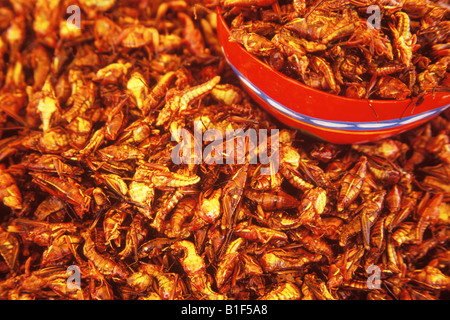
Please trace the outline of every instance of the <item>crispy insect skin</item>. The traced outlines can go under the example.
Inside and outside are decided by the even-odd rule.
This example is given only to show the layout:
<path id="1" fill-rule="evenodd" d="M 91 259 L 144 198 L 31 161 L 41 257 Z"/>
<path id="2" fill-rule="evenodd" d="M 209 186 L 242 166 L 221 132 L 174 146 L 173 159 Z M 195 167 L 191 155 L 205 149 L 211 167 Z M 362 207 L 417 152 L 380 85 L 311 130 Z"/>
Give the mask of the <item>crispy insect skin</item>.
<path id="1" fill-rule="evenodd" d="M 240 7 L 255 6 L 268 6 L 273 4 L 277 1 L 275 0 L 224 0 L 223 2 L 222 0 L 222 5 L 227 6 L 236 6 Z"/>
<path id="2" fill-rule="evenodd" d="M 300 289 L 294 284 L 290 282 L 286 282 L 279 285 L 262 296 L 257 299 L 260 300 L 300 300 L 302 295 Z"/>
<path id="3" fill-rule="evenodd" d="M 286 193 L 282 191 L 268 192 L 260 192 L 248 189 L 244 192 L 244 196 L 260 205 L 264 210 L 268 210 L 285 209 L 297 207 L 299 205 L 299 201 L 293 197 Z"/>
<path id="4" fill-rule="evenodd" d="M 177 17 L 183 22 L 184 26 L 183 33 L 183 38 L 189 43 L 189 48 L 194 55 L 200 56 L 205 55 L 206 51 L 205 45 L 205 41 L 201 32 L 194 24 L 194 23 L 189 15 L 183 12 L 178 12 Z"/>
<path id="5" fill-rule="evenodd" d="M 298 228 L 293 230 L 288 233 L 289 237 L 295 242 L 301 243 L 308 251 L 316 253 L 327 257 L 328 261 L 334 261 L 335 254 L 328 242 L 327 242 L 321 237 L 313 234 L 305 228 Z"/>
<path id="6" fill-rule="evenodd" d="M 222 212 L 221 209 L 221 205 L 220 200 L 222 195 L 222 191 L 220 188 L 213 191 L 210 196 L 206 200 L 201 193 L 199 204 L 200 204 L 200 211 L 199 209 L 201 219 L 208 223 L 214 223 L 220 216 Z"/>
<path id="7" fill-rule="evenodd" d="M 168 194 L 167 201 L 165 198 L 162 204 L 161 205 L 156 212 L 153 221 L 151 222 L 151 226 L 160 232 L 163 230 L 164 222 L 167 216 L 175 207 L 179 202 L 180 200 L 184 198 L 185 195 L 181 190 L 177 189 L 172 193 Z"/>
<path id="8" fill-rule="evenodd" d="M 345 246 L 349 238 L 350 237 L 359 232 L 362 231 L 363 239 L 366 249 L 370 248 L 370 229 L 373 225 L 378 217 L 383 207 L 384 199 L 387 191 L 382 191 L 373 193 L 370 196 L 362 206 L 358 215 L 345 226 L 340 238 L 340 245 Z"/>
<path id="9" fill-rule="evenodd" d="M 128 277 L 129 271 L 119 264 L 110 258 L 105 257 L 98 253 L 95 248 L 95 244 L 90 235 L 90 231 L 85 231 L 81 234 L 85 241 L 83 247 L 83 254 L 105 275 L 124 279 Z"/>
<path id="10" fill-rule="evenodd" d="M 129 145 L 124 145 L 118 146 L 112 145 L 98 150 L 98 154 L 100 155 L 101 159 L 108 160 L 123 161 L 135 159 L 145 159 L 145 154 L 137 148 Z"/>
<path id="11" fill-rule="evenodd" d="M 262 267 L 265 272 L 276 272 L 280 271 L 301 269 L 307 264 L 317 262 L 321 260 L 322 256 L 317 254 L 312 254 L 306 251 L 301 249 L 294 251 L 285 251 L 282 249 L 276 249 L 263 253 L 260 259 L 260 263 Z"/>
<path id="12" fill-rule="evenodd" d="M 8 231 L 18 233 L 26 240 L 31 241 L 40 246 L 47 246 L 51 245 L 52 239 L 57 238 L 62 235 L 66 233 L 73 234 L 77 232 L 78 228 L 75 224 L 70 222 L 58 223 L 51 223 L 41 222 L 25 219 L 20 219 L 20 218 L 13 221 L 15 222 L 8 227 Z"/>
<path id="13" fill-rule="evenodd" d="M 59 198 L 61 198 L 74 205 L 74 209 L 75 208 L 78 215 L 82 218 L 84 213 L 88 211 L 88 204 L 87 200 L 83 194 L 81 190 L 81 186 L 75 181 L 69 178 L 64 180 L 41 173 L 33 173 L 33 182 L 39 185 L 42 189 Z"/>
<path id="14" fill-rule="evenodd" d="M 166 102 L 164 107 L 159 114 L 155 125 L 159 126 L 163 125 L 173 117 L 177 115 L 180 112 L 186 110 L 189 105 L 195 100 L 211 91 L 221 80 L 221 76 L 215 76 L 210 80 L 205 83 L 186 89 L 179 93 L 174 93 L 172 97 Z"/>
<path id="15" fill-rule="evenodd" d="M 343 211 L 346 206 L 347 206 L 358 196 L 362 186 L 367 169 L 367 157 L 361 156 L 360 160 L 356 163 L 352 169 L 344 176 L 341 182 L 341 187 L 338 200 L 337 207 L 337 211 Z"/>
<path id="16" fill-rule="evenodd" d="M 226 299 L 226 296 L 217 293 L 212 290 L 209 282 L 206 276 L 205 269 L 206 268 L 204 260 L 200 257 L 196 251 L 195 246 L 193 243 L 186 240 L 181 240 L 171 245 L 170 248 L 176 252 L 179 252 L 183 254 L 183 256 L 179 258 L 179 260 L 184 270 L 189 278 L 191 286 L 199 296 L 205 299 L 222 300 Z"/>
<path id="17" fill-rule="evenodd" d="M 450 277 L 444 274 L 438 269 L 431 266 L 427 266 L 423 269 L 415 272 L 411 274 L 411 277 L 416 280 L 424 283 L 428 286 L 434 289 L 448 289 L 450 286 Z"/>
<path id="18" fill-rule="evenodd" d="M 248 165 L 243 165 L 226 184 L 222 191 L 222 200 L 223 208 L 222 221 L 221 227 L 223 230 L 231 228 L 233 226 L 234 222 L 235 211 L 239 202 L 241 201 L 241 198 L 244 192 L 244 188 L 247 180 L 248 169 Z"/>
<path id="19" fill-rule="evenodd" d="M 17 266 L 17 260 L 19 253 L 20 247 L 19 241 L 13 233 L 5 231 L 2 229 L 0 229 L 0 238 L 1 242 L 0 249 L 0 254 L 3 258 L 8 266 L 10 270 L 14 270 Z"/>
<path id="20" fill-rule="evenodd" d="M 303 225 L 314 225 L 321 224 L 321 214 L 324 212 L 327 201 L 326 192 L 323 188 L 318 187 L 306 191 L 298 207 L 299 219 Z"/>
<path id="21" fill-rule="evenodd" d="M 284 232 L 274 230 L 267 228 L 254 225 L 246 225 L 246 223 L 241 223 L 235 227 L 234 233 L 239 236 L 248 240 L 253 241 L 257 241 L 262 243 L 266 243 L 270 241 L 287 241 L 288 237 Z"/>
<path id="22" fill-rule="evenodd" d="M 71 235 L 66 234 L 59 236 L 51 241 L 51 245 L 46 249 L 42 255 L 41 267 L 48 267 L 48 266 L 61 264 L 72 259 L 73 255 L 73 250 L 77 248 L 79 244 L 81 244 L 83 240 L 81 236 L 77 235 L 69 234 Z"/>
<path id="23" fill-rule="evenodd" d="M 391 231 L 399 225 L 402 221 L 408 217 L 413 210 L 417 202 L 417 198 L 410 196 L 404 196 L 401 201 L 399 211 L 395 216 L 393 220 L 389 223 L 388 227 L 390 231 Z"/>
<path id="24" fill-rule="evenodd" d="M 255 104 L 229 66 L 214 35 L 219 5 L 234 40 L 278 72 L 324 92 L 359 99 L 413 99 L 399 115 L 403 124 L 421 110 L 425 93 L 442 95 L 450 83 L 447 9 L 442 1 L 408 0 L 275 1 L 221 0 L 195 4 L 181 0 L 161 2 L 153 1 L 80 0 L 81 29 L 72 28 L 69 20 L 57 15 L 66 9 L 60 0 L 40 1 L 11 1 L 0 7 L 0 186 L 0 298 L 38 300 L 152 300 L 224 299 L 237 300 L 276 299 L 332 300 L 337 299 L 445 299 L 449 288 L 448 270 L 450 151 L 450 108 L 423 120 L 432 120 L 395 137 L 354 145 L 334 145 L 314 140 L 296 129 L 279 128 L 277 149 L 270 148 L 270 156 L 279 153 L 279 164 L 266 175 L 261 170 L 269 168 L 244 152 L 245 163 L 209 163 L 218 153 L 221 159 L 237 159 L 225 147 L 237 137 L 213 142 L 198 135 L 212 129 L 217 132 L 278 129 L 279 124 Z M 179 163 L 173 158 L 181 140 L 191 138 L 205 151 L 201 163 Z M 380 269 L 381 288 L 369 289 L 367 281 L 373 266 Z M 376 6 L 381 14 L 380 27 L 370 28 L 371 18 L 367 10 Z M 262 140 L 258 145 L 248 140 L 248 145 L 260 155 L 269 150 Z M 180 128 L 189 136 L 172 138 Z M 206 152 L 216 142 L 224 148 Z M 373 110 L 383 125 L 383 112 Z"/>
<path id="25" fill-rule="evenodd" d="M 365 203 L 363 209 L 361 209 L 361 223 L 363 235 L 363 241 L 366 249 L 370 249 L 370 231 L 371 227 L 375 224 L 375 222 L 380 214 L 383 207 L 386 191 L 384 190 L 374 194 L 374 195 L 368 198 Z"/>
<path id="26" fill-rule="evenodd" d="M 174 71 L 169 71 L 162 76 L 158 81 L 156 85 L 152 88 L 144 102 L 143 107 L 143 114 L 146 115 L 149 111 L 153 110 L 164 96 L 170 84 L 174 78 L 176 74 Z"/>
<path id="27" fill-rule="evenodd" d="M 280 171 L 281 173 L 292 185 L 301 190 L 308 190 L 314 188 L 314 185 L 310 183 L 303 179 L 298 171 L 291 167 L 287 165 L 284 167 L 280 167 Z"/>
<path id="28" fill-rule="evenodd" d="M 148 265 L 143 265 L 143 268 L 146 272 L 155 277 L 158 284 L 158 293 L 160 297 L 164 300 L 172 300 L 177 298 L 183 294 L 186 290 L 185 286 L 182 280 L 178 278 L 178 274 L 166 273 L 160 272 L 155 267 Z"/>
<path id="29" fill-rule="evenodd" d="M 230 277 L 233 272 L 240 255 L 238 249 L 244 244 L 245 240 L 242 238 L 238 238 L 232 242 L 229 246 L 219 262 L 217 270 L 215 276 L 216 283 L 219 289 L 223 286 L 226 280 Z"/>
<path id="30" fill-rule="evenodd" d="M 147 257 L 152 258 L 157 255 L 161 253 L 163 249 L 171 245 L 175 242 L 177 241 L 177 239 L 163 238 L 155 238 L 153 239 L 148 241 L 140 245 L 138 249 L 138 257 L 141 258 Z"/>
<path id="31" fill-rule="evenodd" d="M 2 186 L 0 193 L 0 200 L 7 206 L 13 209 L 18 210 L 22 210 L 22 196 L 14 178 L 7 172 L 6 173 L 5 168 L 2 164 L 0 167 L 0 177 Z"/>
<path id="32" fill-rule="evenodd" d="M 435 195 L 419 213 L 420 217 L 417 226 L 416 237 L 419 242 L 422 242 L 423 234 L 426 228 L 435 224 L 439 214 L 439 210 L 438 208 L 444 197 L 444 195 L 442 192 Z"/>
<path id="33" fill-rule="evenodd" d="M 250 53 L 261 56 L 267 56 L 274 52 L 276 48 L 275 44 L 263 36 L 253 32 L 247 32 L 241 29 L 234 29 L 230 35 L 230 41 L 234 41 L 239 43 L 243 45 Z"/>
<path id="34" fill-rule="evenodd" d="M 193 198 L 185 198 L 181 201 L 180 201 L 172 214 L 170 220 L 165 223 L 164 230 L 165 234 L 170 238 L 181 238 L 179 239 L 187 238 L 190 234 L 189 228 L 184 226 L 185 221 L 194 215 L 194 211 L 196 204 L 196 200 Z"/>
<path id="35" fill-rule="evenodd" d="M 327 283 L 328 288 L 334 288 L 339 286 L 353 278 L 354 273 L 359 264 L 358 263 L 362 257 L 364 253 L 364 248 L 360 246 L 354 245 L 348 248 L 347 248 L 345 252 L 337 257 L 335 261 L 330 265 Z"/>

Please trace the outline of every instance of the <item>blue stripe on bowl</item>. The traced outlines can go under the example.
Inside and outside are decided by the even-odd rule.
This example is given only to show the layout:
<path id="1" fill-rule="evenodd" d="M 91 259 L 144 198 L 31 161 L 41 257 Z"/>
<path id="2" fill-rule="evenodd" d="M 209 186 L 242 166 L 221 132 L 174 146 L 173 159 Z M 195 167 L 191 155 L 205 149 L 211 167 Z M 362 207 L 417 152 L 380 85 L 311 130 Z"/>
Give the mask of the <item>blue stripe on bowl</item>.
<path id="1" fill-rule="evenodd" d="M 297 113 L 275 101 L 259 89 L 239 72 L 227 59 L 228 63 L 242 82 L 263 100 L 277 110 L 287 116 L 299 121 L 324 128 L 340 129 L 352 131 L 367 131 L 393 128 L 431 117 L 443 111 L 448 108 L 450 104 L 417 115 L 401 118 L 403 119 L 395 119 L 382 121 L 366 122 L 350 122 L 340 121 L 324 120 Z"/>

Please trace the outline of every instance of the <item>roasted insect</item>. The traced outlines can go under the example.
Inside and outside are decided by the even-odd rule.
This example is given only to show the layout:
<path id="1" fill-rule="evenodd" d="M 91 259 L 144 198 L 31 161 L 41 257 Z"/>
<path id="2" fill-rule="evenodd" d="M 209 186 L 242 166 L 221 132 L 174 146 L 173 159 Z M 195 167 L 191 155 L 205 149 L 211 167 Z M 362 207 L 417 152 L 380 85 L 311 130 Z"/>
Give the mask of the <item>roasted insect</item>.
<path id="1" fill-rule="evenodd" d="M 172 300 L 445 299 L 450 296 L 449 276 L 450 202 L 449 190 L 450 162 L 450 114 L 448 110 L 419 128 L 388 139 L 357 145 L 331 145 L 275 122 L 245 92 L 214 40 L 215 14 L 208 5 L 188 1 L 78 1 L 81 11 L 81 29 L 73 29 L 59 13 L 65 11 L 66 1 L 1 1 L 0 11 L 0 299 L 73 300 Z M 440 89 L 443 81 L 448 81 L 447 10 L 436 1 L 347 1 L 235 0 L 218 2 L 234 30 L 232 38 L 289 75 L 324 90 L 361 96 L 402 98 Z M 368 29 L 362 14 L 373 4 L 380 5 L 384 21 L 380 29 Z"/>

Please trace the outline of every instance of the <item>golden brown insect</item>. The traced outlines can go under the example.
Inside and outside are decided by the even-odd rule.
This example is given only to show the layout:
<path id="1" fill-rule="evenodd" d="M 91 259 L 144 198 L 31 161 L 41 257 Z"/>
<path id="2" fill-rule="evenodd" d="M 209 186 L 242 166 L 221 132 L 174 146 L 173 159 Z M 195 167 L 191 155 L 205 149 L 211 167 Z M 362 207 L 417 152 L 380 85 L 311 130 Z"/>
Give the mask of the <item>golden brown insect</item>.
<path id="1" fill-rule="evenodd" d="M 286 282 L 281 284 L 280 284 L 262 296 L 257 299 L 262 300 L 300 300 L 300 299 L 302 295 L 300 289 L 294 284 L 290 282 Z"/>
<path id="2" fill-rule="evenodd" d="M 296 207 L 299 205 L 299 201 L 292 196 L 282 191 L 262 192 L 257 191 L 249 189 L 244 191 L 244 196 L 253 201 L 262 207 L 262 209 L 267 210 L 287 209 Z"/>
<path id="3" fill-rule="evenodd" d="M 356 245 L 352 245 L 351 247 L 347 248 L 345 252 L 337 257 L 335 261 L 330 265 L 327 283 L 328 288 L 334 288 L 339 286 L 353 278 L 354 273 L 358 266 L 358 262 L 362 257 L 364 253 L 364 248 Z"/>
<path id="4" fill-rule="evenodd" d="M 419 220 L 417 225 L 416 238 L 421 243 L 423 236 L 423 234 L 426 228 L 435 224 L 437 220 L 439 213 L 439 206 L 443 199 L 444 195 L 443 193 L 437 193 L 426 205 L 419 213 Z"/>
<path id="5" fill-rule="evenodd" d="M 238 238 L 230 243 L 227 249 L 221 258 L 218 264 L 217 270 L 215 276 L 215 280 L 217 285 L 219 289 L 223 286 L 226 280 L 231 276 L 238 261 L 240 254 L 238 251 L 240 247 L 244 244 L 245 240 L 242 238 Z"/>
<path id="6" fill-rule="evenodd" d="M 253 54 L 260 56 L 268 56 L 276 50 L 275 44 L 263 36 L 253 32 L 247 32 L 241 29 L 236 28 L 231 31 L 230 36 L 230 41 L 238 42 L 243 45 L 246 50 Z"/>
<path id="7" fill-rule="evenodd" d="M 176 206 L 180 200 L 184 198 L 185 194 L 182 190 L 178 189 L 174 191 L 167 193 L 160 198 L 161 202 L 155 213 L 151 226 L 160 232 L 163 230 L 164 225 L 164 221 L 168 215 Z"/>
<path id="8" fill-rule="evenodd" d="M 32 153 L 23 160 L 21 164 L 26 168 L 33 171 L 38 172 L 56 173 L 60 176 L 75 176 L 84 173 L 84 169 L 83 171 L 82 168 L 72 166 L 66 163 L 62 157 L 55 155 L 50 154 L 46 154 L 40 155 L 36 153 Z"/>
<path id="9" fill-rule="evenodd" d="M 316 254 L 312 254 L 303 249 L 291 250 L 275 249 L 263 253 L 259 261 L 262 267 L 265 272 L 276 272 L 288 270 L 294 270 L 301 269 L 305 267 L 305 265 L 320 261 L 323 256 Z"/>
<path id="10" fill-rule="evenodd" d="M 143 108 L 143 115 L 147 114 L 151 110 L 153 110 L 164 96 L 170 84 L 175 77 L 176 73 L 172 71 L 170 71 L 161 76 L 156 85 L 151 89 L 148 95 L 144 101 Z"/>
<path id="11" fill-rule="evenodd" d="M 84 82 L 84 79 L 78 79 L 73 83 L 72 90 L 73 104 L 71 108 L 65 111 L 62 117 L 69 123 L 77 116 L 83 115 L 86 111 L 92 108 L 94 104 L 95 94 L 95 84 L 91 81 Z"/>
<path id="12" fill-rule="evenodd" d="M 438 269 L 430 266 L 426 266 L 423 270 L 418 270 L 410 275 L 414 280 L 419 281 L 430 287 L 434 289 L 446 289 L 450 287 L 450 277 L 444 274 Z"/>
<path id="13" fill-rule="evenodd" d="M 51 243 L 46 250 L 42 254 L 41 266 L 43 267 L 70 262 L 73 256 L 73 251 L 77 249 L 78 245 L 82 243 L 83 240 L 81 236 L 73 234 L 64 234 L 51 240 Z"/>
<path id="14" fill-rule="evenodd" d="M 56 47 L 57 37 L 56 29 L 58 26 L 58 13 L 60 5 L 59 1 L 52 1 L 48 2 L 44 1 L 38 1 L 35 7 L 35 19 L 33 23 L 33 28 L 36 34 L 40 36 L 45 44 L 51 47 Z"/>
<path id="15" fill-rule="evenodd" d="M 341 188 L 339 194 L 337 206 L 337 211 L 343 211 L 345 207 L 349 205 L 359 194 L 366 174 L 367 168 L 367 157 L 362 156 L 359 160 L 353 167 L 342 179 L 341 184 Z"/>
<path id="16" fill-rule="evenodd" d="M 82 236 L 84 238 L 83 253 L 94 265 L 97 268 L 101 271 L 104 275 L 114 277 L 125 278 L 129 276 L 129 272 L 124 266 L 108 257 L 106 257 L 98 253 L 95 248 L 95 244 L 92 238 L 90 232 L 92 231 L 88 230 L 87 231 L 83 231 Z"/>
<path id="17" fill-rule="evenodd" d="M 340 89 L 336 82 L 335 77 L 329 64 L 323 59 L 319 57 L 313 57 L 313 59 L 311 59 L 311 65 L 314 70 L 315 71 L 323 76 L 326 81 L 328 86 L 331 90 L 331 91 L 335 93 L 339 93 Z"/>
<path id="18" fill-rule="evenodd" d="M 277 242 L 278 241 L 284 242 L 288 239 L 287 235 L 283 232 L 274 230 L 267 228 L 254 225 L 248 225 L 244 221 L 236 226 L 233 233 L 250 241 L 255 241 L 263 243 L 267 243 L 271 241 Z"/>
<path id="19" fill-rule="evenodd" d="M 119 61 L 111 64 L 97 71 L 95 75 L 92 80 L 98 82 L 102 84 L 114 84 L 122 80 L 127 75 L 128 71 L 131 67 L 130 63 L 119 60 Z"/>
<path id="20" fill-rule="evenodd" d="M 361 222 L 361 227 L 363 235 L 363 241 L 366 249 L 370 248 L 370 242 L 371 237 L 370 234 L 371 229 L 380 214 L 384 204 L 385 195 L 387 191 L 383 190 L 373 194 L 369 196 L 360 212 Z"/>
<path id="21" fill-rule="evenodd" d="M 235 211 L 239 203 L 244 192 L 245 185 L 247 180 L 248 165 L 242 165 L 233 176 L 227 183 L 222 190 L 222 196 L 223 212 L 221 222 L 221 228 L 224 230 L 232 228 L 234 224 L 235 220 Z"/>
<path id="22" fill-rule="evenodd" d="M 17 260 L 19 253 L 20 247 L 19 241 L 13 233 L 5 231 L 2 229 L 0 229 L 0 237 L 1 241 L 0 250 L 0 255 L 2 256 L 10 270 L 14 270 L 17 266 Z"/>
<path id="23" fill-rule="evenodd" d="M 392 139 L 385 139 L 371 144 L 357 145 L 352 145 L 352 149 L 362 152 L 371 157 L 376 156 L 382 157 L 393 161 L 399 158 L 401 155 L 409 150 L 408 146 L 400 141 Z"/>
<path id="24" fill-rule="evenodd" d="M 252 178 L 250 184 L 251 188 L 255 190 L 263 191 L 265 190 L 276 189 L 280 187 L 283 181 L 283 177 L 279 171 L 274 174 L 268 175 L 261 175 L 256 171 L 252 174 Z"/>
<path id="25" fill-rule="evenodd" d="M 193 243 L 186 240 L 182 240 L 174 243 L 170 247 L 174 252 L 175 254 L 180 253 L 184 254 L 179 259 L 184 271 L 189 277 L 191 288 L 194 290 L 195 294 L 204 299 L 221 300 L 226 299 L 226 296 L 216 293 L 211 289 L 211 285 L 205 273 L 205 262 L 198 254 Z"/>
<path id="26" fill-rule="evenodd" d="M 48 289 L 57 296 L 57 293 L 61 293 L 58 289 L 61 285 L 65 285 L 68 277 L 72 274 L 63 267 L 52 266 L 31 272 L 28 261 L 26 267 L 28 272 L 17 275 L 1 283 L 0 288 L 1 286 L 0 292 L 3 299 L 16 299 L 21 298 L 28 299 L 33 297 L 33 295 L 43 298 L 48 298 L 53 294 L 47 295 L 44 289 Z M 10 289 L 16 288 L 15 292 Z M 29 292 L 30 296 L 25 295 Z M 16 284 L 20 282 L 20 286 Z M 77 290 L 73 289 L 72 292 Z"/>
<path id="27" fill-rule="evenodd" d="M 391 231 L 395 228 L 404 220 L 408 217 L 413 210 L 417 202 L 417 200 L 415 197 L 406 195 L 402 198 L 401 202 L 400 207 L 398 212 L 393 219 L 388 225 L 389 230 Z"/>
<path id="28" fill-rule="evenodd" d="M 330 245 L 326 240 L 319 236 L 312 234 L 308 229 L 304 228 L 298 228 L 289 232 L 289 237 L 293 240 L 291 241 L 297 242 L 303 245 L 305 249 L 311 252 L 322 255 L 327 257 L 328 261 L 334 261 L 335 254 Z"/>
<path id="29" fill-rule="evenodd" d="M 32 220 L 24 219 L 16 219 L 13 224 L 8 227 L 9 232 L 19 233 L 22 237 L 28 241 L 34 242 L 37 245 L 46 247 L 51 245 L 53 239 L 55 239 L 62 235 L 66 233 L 72 234 L 76 233 L 78 229 L 76 225 L 72 223 L 68 222 L 58 223 L 52 223 L 40 222 Z"/>
<path id="30" fill-rule="evenodd" d="M 323 189 L 318 187 L 313 189 L 306 191 L 298 207 L 299 215 L 299 219 L 303 225 L 313 225 L 320 224 L 321 215 L 324 211 L 327 202 L 326 191 Z"/>
<path id="31" fill-rule="evenodd" d="M 394 185 L 391 189 L 386 195 L 386 206 L 392 214 L 393 214 L 397 213 L 400 209 L 402 198 L 403 189 L 397 185 Z"/>
<path id="32" fill-rule="evenodd" d="M 405 243 L 412 243 L 416 242 L 415 232 L 416 224 L 413 222 L 403 222 L 398 226 L 392 234 L 392 239 L 398 247 Z"/>
<path id="33" fill-rule="evenodd" d="M 225 6 L 236 6 L 240 7 L 253 6 L 268 6 L 273 4 L 277 1 L 275 0 L 229 0 L 225 0 L 221 3 Z"/>
<path id="34" fill-rule="evenodd" d="M 88 200 L 83 193 L 80 185 L 74 180 L 70 178 L 67 178 L 63 180 L 43 173 L 33 173 L 33 182 L 37 184 L 40 188 L 59 198 L 61 198 L 73 205 L 76 212 L 81 219 L 83 217 L 84 213 L 88 211 Z"/>
<path id="35" fill-rule="evenodd" d="M 0 167 L 0 178 L 2 182 L 2 187 L 0 193 L 0 200 L 7 206 L 15 210 L 22 210 L 22 196 L 14 178 L 7 172 L 5 167 L 2 164 Z"/>
<path id="36" fill-rule="evenodd" d="M 191 103 L 195 100 L 208 93 L 219 83 L 221 78 L 220 76 L 216 76 L 207 82 L 194 87 L 188 88 L 183 91 L 179 93 L 175 93 L 167 100 L 165 105 L 159 114 L 156 123 L 157 127 L 158 126 L 164 125 L 168 120 L 175 116 L 180 112 L 186 110 Z"/>
<path id="37" fill-rule="evenodd" d="M 153 238 L 153 239 L 146 242 L 139 246 L 138 251 L 138 257 L 141 258 L 147 257 L 152 258 L 157 255 L 161 253 L 163 249 L 171 245 L 175 242 L 179 240 L 176 239 L 164 238 Z"/>
<path id="38" fill-rule="evenodd" d="M 94 27 L 94 37 L 95 39 L 94 44 L 96 49 L 100 52 L 107 52 L 113 49 L 115 44 L 114 43 L 119 36 L 121 32 L 121 28 L 112 20 L 100 14 L 95 20 Z"/>
<path id="39" fill-rule="evenodd" d="M 203 192 L 200 196 L 199 204 L 200 206 L 199 215 L 201 219 L 208 223 L 214 223 L 218 219 L 219 219 L 222 212 L 221 209 L 221 205 L 220 201 L 222 194 L 222 189 L 218 189 L 214 190 L 208 198 L 204 198 Z"/>
<path id="40" fill-rule="evenodd" d="M 183 33 L 183 37 L 188 44 L 188 47 L 193 54 L 200 57 L 206 54 L 207 50 L 205 46 L 205 41 L 202 32 L 195 25 L 193 21 L 189 15 L 183 12 L 178 12 L 177 18 L 181 20 L 184 26 Z"/>
<path id="41" fill-rule="evenodd" d="M 270 40 L 278 46 L 279 50 L 283 52 L 286 55 L 287 59 L 292 65 L 298 73 L 301 78 L 304 78 L 309 65 L 309 60 L 306 55 L 306 51 L 304 47 L 302 42 L 300 42 L 298 38 L 293 36 L 286 29 L 282 29 Z"/>
<path id="42" fill-rule="evenodd" d="M 181 239 L 189 237 L 190 231 L 188 227 L 183 225 L 187 220 L 194 215 L 194 211 L 196 206 L 196 200 L 193 198 L 183 198 L 177 205 L 172 213 L 169 221 L 167 221 L 164 227 L 164 233 L 170 238 L 177 238 Z"/>
<path id="43" fill-rule="evenodd" d="M 416 42 L 416 36 L 410 34 L 410 18 L 406 13 L 402 12 L 396 12 L 395 16 L 398 20 L 397 27 L 391 25 L 390 28 L 394 38 L 393 45 L 397 52 L 399 59 L 407 68 L 411 66 L 412 54 L 413 48 Z"/>
<path id="44" fill-rule="evenodd" d="M 421 1 L 360 0 L 324 1 L 219 1 L 190 6 L 188 1 L 81 1 L 81 29 L 70 28 L 65 18 L 52 14 L 65 9 L 61 1 L 28 3 L 14 0 L 0 8 L 0 166 L 2 213 L 0 236 L 0 299 L 84 300 L 215 299 L 444 299 L 448 290 L 449 189 L 450 133 L 449 109 L 420 127 L 391 138 L 353 146 L 321 143 L 293 129 L 281 129 L 251 98 L 233 76 L 214 34 L 217 4 L 236 39 L 276 70 L 318 89 L 354 97 L 365 99 L 416 97 L 415 108 L 419 108 L 423 93 L 442 91 L 449 82 L 448 33 L 450 29 L 443 4 Z M 221 142 L 201 137 L 210 128 L 226 136 L 227 130 L 266 130 L 278 128 L 278 148 L 269 149 L 262 141 L 243 153 L 244 164 L 209 162 L 213 157 L 234 159 L 231 150 L 216 150 L 197 162 L 198 150 L 191 145 L 191 163 L 175 163 L 176 147 L 185 139 L 208 151 L 215 143 L 240 142 L 235 135 Z M 253 162 L 255 155 L 279 153 L 279 168 Z M 381 288 L 368 289 L 369 267 L 375 266 L 381 270 Z M 379 28 L 371 28 L 368 7 L 377 4 L 383 17 Z M 186 130 L 187 136 L 175 137 L 178 129 Z M 71 287 L 79 272 L 80 286 Z"/>
<path id="45" fill-rule="evenodd" d="M 120 244 L 120 240 L 121 232 L 120 228 L 127 215 L 125 208 L 112 208 L 106 212 L 103 222 L 103 227 L 105 235 L 106 244 L 111 244 L 112 241 L 116 241 L 114 242 Z"/>
<path id="46" fill-rule="evenodd" d="M 305 191 L 314 188 L 314 185 L 305 180 L 302 176 L 297 170 L 292 167 L 288 165 L 286 165 L 279 168 L 280 169 L 280 173 L 285 177 L 287 181 L 295 187 L 301 190 Z"/>
<path id="47" fill-rule="evenodd" d="M 141 264 L 139 267 L 138 272 L 130 276 L 127 280 L 130 285 L 136 288 L 137 287 L 142 292 L 151 286 L 152 283 L 152 279 L 156 279 L 158 296 L 164 300 L 172 300 L 177 299 L 185 293 L 186 291 L 185 285 L 181 279 L 179 279 L 178 274 L 168 273 L 162 271 L 160 267 L 155 265 L 149 264 Z"/>
<path id="48" fill-rule="evenodd" d="M 407 85 L 401 81 L 393 77 L 389 76 L 383 76 L 378 82 L 378 87 L 379 95 L 384 98 L 403 100 L 407 98 L 411 93 L 411 92 Z"/>
<path id="49" fill-rule="evenodd" d="M 384 199 L 387 191 L 383 191 L 377 192 L 370 194 L 367 200 L 362 205 L 358 210 L 359 212 L 344 228 L 340 238 L 340 245 L 345 246 L 349 238 L 350 237 L 359 232 L 362 231 L 363 241 L 366 248 L 368 249 L 370 245 L 370 230 L 373 225 L 378 217 L 383 207 Z"/>
<path id="50" fill-rule="evenodd" d="M 117 39 L 116 39 L 114 44 L 117 45 L 121 44 L 124 48 L 137 48 L 149 45 L 151 44 L 154 48 L 157 48 L 159 44 L 159 33 L 157 29 L 153 28 L 147 27 L 141 24 L 140 24 L 123 29 Z"/>

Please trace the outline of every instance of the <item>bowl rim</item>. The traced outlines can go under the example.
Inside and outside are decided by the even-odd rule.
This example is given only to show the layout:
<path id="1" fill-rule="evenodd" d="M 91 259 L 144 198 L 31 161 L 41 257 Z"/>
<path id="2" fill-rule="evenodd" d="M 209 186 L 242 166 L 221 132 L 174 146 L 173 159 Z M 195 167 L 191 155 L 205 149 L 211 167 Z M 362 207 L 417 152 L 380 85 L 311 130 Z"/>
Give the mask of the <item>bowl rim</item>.
<path id="1" fill-rule="evenodd" d="M 229 64 L 238 77 L 245 85 L 250 90 L 273 109 L 296 122 L 301 123 L 305 123 L 314 126 L 325 128 L 329 130 L 343 130 L 355 132 L 368 131 L 377 131 L 397 128 L 412 124 L 414 122 L 427 119 L 437 115 L 448 108 L 450 104 L 439 107 L 416 114 L 411 115 L 396 119 L 392 119 L 372 121 L 345 121 L 339 120 L 323 119 L 301 113 L 283 105 L 272 98 L 259 88 L 257 93 L 254 89 L 256 86 L 241 74 L 227 59 Z"/>

